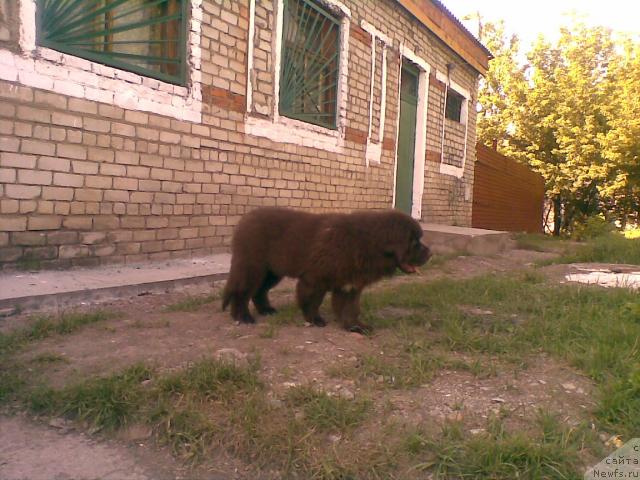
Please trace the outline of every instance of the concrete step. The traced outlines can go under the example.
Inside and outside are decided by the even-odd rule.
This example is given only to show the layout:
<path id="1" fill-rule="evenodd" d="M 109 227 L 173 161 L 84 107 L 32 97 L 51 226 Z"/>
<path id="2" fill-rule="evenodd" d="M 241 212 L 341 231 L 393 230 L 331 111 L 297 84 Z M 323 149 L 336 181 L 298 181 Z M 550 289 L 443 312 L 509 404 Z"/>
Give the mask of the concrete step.
<path id="1" fill-rule="evenodd" d="M 465 227 L 451 226 L 429 223 L 421 223 L 424 233 L 423 242 L 431 248 L 433 253 L 440 254 L 444 254 L 465 253 L 475 255 L 493 255 L 504 251 L 510 248 L 511 236 L 510 232 L 497 231 Z"/>
<path id="2" fill-rule="evenodd" d="M 85 304 L 95 303 L 153 293 L 161 293 L 182 288 L 187 286 L 210 285 L 215 281 L 225 279 L 229 271 L 231 254 L 221 253 L 201 258 L 181 259 L 135 265 L 112 265 L 90 268 L 81 268 L 58 271 L 54 270 L 27 272 L 0 272 L 0 316 L 10 314 L 15 311 L 30 311 L 44 309 L 62 309 Z"/>

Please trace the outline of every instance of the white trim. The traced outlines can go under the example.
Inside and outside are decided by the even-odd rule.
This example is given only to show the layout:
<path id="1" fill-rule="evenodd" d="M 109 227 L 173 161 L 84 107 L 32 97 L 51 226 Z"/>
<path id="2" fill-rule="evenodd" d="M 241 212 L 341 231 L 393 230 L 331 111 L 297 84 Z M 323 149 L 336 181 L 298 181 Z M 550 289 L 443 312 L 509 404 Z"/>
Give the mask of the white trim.
<path id="1" fill-rule="evenodd" d="M 371 77 L 369 105 L 368 131 L 365 158 L 367 168 L 372 164 L 380 164 L 382 155 L 386 117 L 387 61 L 387 46 L 391 44 L 391 39 L 366 21 L 362 19 L 361 24 L 362 29 L 371 35 Z M 380 113 L 378 142 L 372 142 L 373 116 L 373 102 L 375 78 L 376 56 L 376 47 L 377 39 L 381 39 L 382 45 L 381 86 Z"/>
<path id="2" fill-rule="evenodd" d="M 395 148 L 394 155 L 393 181 L 392 186 L 392 200 L 391 207 L 394 208 L 395 206 L 396 195 L 397 173 L 398 162 L 397 159 L 397 148 L 399 140 L 400 111 L 401 101 L 400 103 L 401 85 L 402 62 L 403 58 L 402 52 L 404 48 L 404 44 L 401 40 L 400 46 L 399 44 L 400 55 L 398 55 L 398 76 L 396 94 L 397 92 L 397 110 L 395 134 L 395 140 L 394 144 Z"/>
<path id="3" fill-rule="evenodd" d="M 371 35 L 372 37 L 376 37 L 381 40 L 384 44 L 389 45 L 393 44 L 391 38 L 386 35 L 371 24 L 365 20 L 361 20 L 361 25 L 360 23 L 361 28 Z"/>
<path id="4" fill-rule="evenodd" d="M 375 36 L 371 36 L 371 64 L 370 81 L 369 104 L 368 125 L 368 129 L 366 149 L 365 158 L 367 167 L 369 167 L 370 162 L 379 164 L 380 160 L 378 157 L 376 163 L 376 157 L 377 149 L 372 148 L 371 141 L 373 122 L 373 101 L 375 81 L 376 59 L 376 45 L 377 41 Z M 372 157 L 370 161 L 370 153 Z M 383 120 L 381 117 L 381 123 Z M 381 148 L 380 153 L 381 155 Z"/>
<path id="5" fill-rule="evenodd" d="M 420 71 L 418 79 L 418 103 L 416 113 L 416 132 L 414 154 L 414 162 L 412 196 L 411 214 L 413 218 L 420 219 L 422 212 L 422 200 L 424 192 L 424 173 L 425 169 L 427 140 L 426 138 L 429 84 L 429 75 L 431 71 L 431 67 L 426 61 L 419 57 L 412 51 L 405 47 L 403 43 L 400 46 L 400 64 L 398 80 L 398 112 L 396 126 L 396 146 L 393 191 L 393 205 L 395 205 L 396 183 L 398 163 L 397 152 L 397 148 L 399 131 L 400 109 L 400 98 L 402 58 L 406 58 L 418 66 Z"/>
<path id="6" fill-rule="evenodd" d="M 249 0 L 249 24 L 248 35 L 247 58 L 247 70 L 246 93 L 246 112 L 249 113 L 252 111 L 253 103 L 253 74 L 254 76 L 253 67 L 255 27 L 255 12 L 256 0 Z"/>
<path id="7" fill-rule="evenodd" d="M 382 56 L 382 71 L 381 75 L 383 80 L 382 81 L 381 103 L 380 120 L 380 124 L 379 141 L 381 145 L 384 143 L 384 135 L 386 119 L 386 108 L 387 86 L 387 49 L 383 47 Z"/>
<path id="8" fill-rule="evenodd" d="M 35 0 L 20 0 L 19 5 L 20 28 L 19 37 L 20 55 L 0 48 L 0 78 L 16 82 L 21 85 L 37 88 L 69 96 L 111 104 L 127 109 L 138 111 L 144 111 L 199 123 L 202 119 L 201 66 L 201 49 L 200 45 L 202 13 L 202 0 L 191 0 L 190 30 L 187 34 L 189 41 L 188 67 L 190 72 L 190 87 L 179 86 L 98 63 L 36 45 L 36 9 Z M 3 73 L 8 70 L 12 75 Z"/>
<path id="9" fill-rule="evenodd" d="M 272 141 L 280 143 L 285 143 L 316 148 L 336 153 L 344 153 L 344 139 L 338 131 L 326 129 L 297 120 L 286 117 L 279 117 L 278 122 L 274 122 L 269 119 L 259 118 L 250 116 L 245 119 L 244 125 L 246 134 L 267 138 Z"/>
<path id="10" fill-rule="evenodd" d="M 343 153 L 345 146 L 345 130 L 348 96 L 348 57 L 351 10 L 338 0 L 320 0 L 331 9 L 339 10 L 342 16 L 340 23 L 340 51 L 338 81 L 336 130 L 330 129 L 283 116 L 279 114 L 280 78 L 283 27 L 283 0 L 276 0 L 276 9 L 275 39 L 272 50 L 274 65 L 273 71 L 274 79 L 274 96 L 272 104 L 271 119 L 258 118 L 248 115 L 245 119 L 245 133 L 256 136 L 268 138 L 273 141 L 304 146 L 309 146 L 337 153 Z M 251 45 L 256 30 L 250 27 L 249 40 Z M 247 100 L 254 93 L 247 91 Z M 255 20 L 255 8 L 250 16 Z M 253 87 L 248 80 L 248 89 Z M 252 57 L 249 64 L 253 65 Z M 256 1 L 251 0 L 252 4 Z"/>
<path id="11" fill-rule="evenodd" d="M 462 166 L 458 167 L 444 163 L 444 135 L 446 122 L 446 118 L 445 110 L 443 110 L 442 125 L 442 133 L 443 133 L 441 146 L 440 165 L 439 171 L 442 174 L 453 176 L 457 178 L 462 178 L 464 174 L 467 156 L 468 128 L 468 112 L 471 96 L 470 91 L 449 78 L 445 73 L 438 71 L 436 74 L 436 78 L 445 84 L 446 88 L 451 88 L 463 96 L 465 99 L 462 106 L 460 123 L 465 126 L 464 145 L 463 151 Z M 446 109 L 446 89 L 445 91 L 445 104 L 444 108 Z"/>

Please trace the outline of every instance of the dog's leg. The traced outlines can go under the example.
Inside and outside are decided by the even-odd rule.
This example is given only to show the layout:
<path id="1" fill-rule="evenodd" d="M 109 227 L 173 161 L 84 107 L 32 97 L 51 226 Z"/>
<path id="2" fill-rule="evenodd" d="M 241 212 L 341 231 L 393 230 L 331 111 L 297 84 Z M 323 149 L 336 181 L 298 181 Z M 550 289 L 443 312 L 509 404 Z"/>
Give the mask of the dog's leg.
<path id="1" fill-rule="evenodd" d="M 231 314 L 233 319 L 242 323 L 250 324 L 255 323 L 255 318 L 250 314 L 248 304 L 249 306 L 249 294 L 246 292 L 237 292 L 233 294 L 231 301 Z"/>
<path id="2" fill-rule="evenodd" d="M 332 292 L 332 307 L 337 320 L 341 323 L 346 330 L 363 334 L 369 333 L 371 328 L 358 320 L 360 309 L 360 300 L 361 290 L 354 288 L 349 290 L 343 289 L 334 289 Z"/>
<path id="3" fill-rule="evenodd" d="M 297 300 L 306 321 L 316 326 L 323 327 L 326 325 L 325 320 L 319 315 L 319 308 L 323 300 L 327 290 L 319 289 L 301 279 L 300 279 L 296 285 Z"/>
<path id="4" fill-rule="evenodd" d="M 244 262 L 238 261 L 238 257 L 233 256 L 229 276 L 225 286 L 223 302 L 223 309 L 230 305 L 231 316 L 236 321 L 243 323 L 250 324 L 255 323 L 255 318 L 249 313 L 249 301 L 253 287 L 252 286 L 252 273 Z"/>
<path id="5" fill-rule="evenodd" d="M 268 271 L 262 283 L 257 292 L 253 295 L 252 300 L 259 314 L 264 315 L 269 315 L 274 314 L 278 311 L 273 307 L 272 307 L 268 298 L 268 291 L 280 282 L 281 278 L 269 271 Z"/>

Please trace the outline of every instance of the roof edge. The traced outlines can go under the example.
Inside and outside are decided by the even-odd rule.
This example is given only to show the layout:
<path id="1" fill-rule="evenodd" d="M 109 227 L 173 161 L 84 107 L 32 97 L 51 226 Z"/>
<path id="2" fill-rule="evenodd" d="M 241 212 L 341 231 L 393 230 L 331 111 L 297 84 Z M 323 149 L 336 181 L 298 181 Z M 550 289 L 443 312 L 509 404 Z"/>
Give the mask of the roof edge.
<path id="1" fill-rule="evenodd" d="M 491 53 L 462 23 L 440 0 L 396 0 L 402 6 L 475 69 L 481 74 L 485 74 L 489 67 L 489 60 L 494 57 Z"/>

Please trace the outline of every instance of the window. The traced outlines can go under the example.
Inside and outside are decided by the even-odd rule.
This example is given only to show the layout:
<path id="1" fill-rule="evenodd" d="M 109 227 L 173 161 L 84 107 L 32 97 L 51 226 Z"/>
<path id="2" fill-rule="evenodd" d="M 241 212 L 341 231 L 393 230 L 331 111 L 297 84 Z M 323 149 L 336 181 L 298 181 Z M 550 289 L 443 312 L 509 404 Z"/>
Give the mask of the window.
<path id="1" fill-rule="evenodd" d="M 340 32 L 340 20 L 322 5 L 312 0 L 284 0 L 284 12 L 279 111 L 281 115 L 336 130 Z"/>
<path id="2" fill-rule="evenodd" d="M 445 114 L 446 118 L 459 123 L 461 122 L 462 110 L 463 105 L 465 100 L 465 97 L 449 87 L 447 90 Z"/>
<path id="3" fill-rule="evenodd" d="M 37 44 L 65 53 L 176 84 L 185 84 L 185 77 L 187 0 L 37 0 L 38 19 L 37 32 Z"/>

